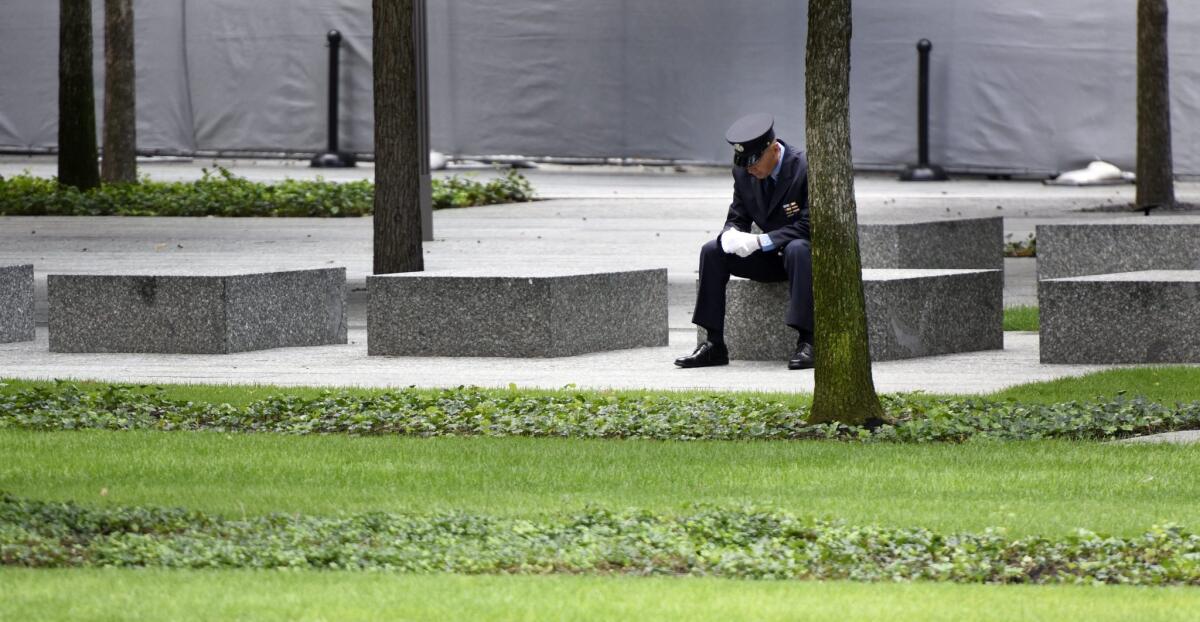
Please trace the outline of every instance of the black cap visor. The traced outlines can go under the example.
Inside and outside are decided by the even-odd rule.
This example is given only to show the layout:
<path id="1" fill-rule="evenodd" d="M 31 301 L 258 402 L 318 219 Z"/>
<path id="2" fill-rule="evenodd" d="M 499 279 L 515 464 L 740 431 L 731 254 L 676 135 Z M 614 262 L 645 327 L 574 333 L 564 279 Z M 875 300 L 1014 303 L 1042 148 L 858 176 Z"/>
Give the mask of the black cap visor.
<path id="1" fill-rule="evenodd" d="M 746 168 L 754 165 L 759 161 L 769 145 L 770 144 L 756 148 L 752 151 L 746 150 L 739 152 L 735 150 L 733 161 L 735 166 Z"/>

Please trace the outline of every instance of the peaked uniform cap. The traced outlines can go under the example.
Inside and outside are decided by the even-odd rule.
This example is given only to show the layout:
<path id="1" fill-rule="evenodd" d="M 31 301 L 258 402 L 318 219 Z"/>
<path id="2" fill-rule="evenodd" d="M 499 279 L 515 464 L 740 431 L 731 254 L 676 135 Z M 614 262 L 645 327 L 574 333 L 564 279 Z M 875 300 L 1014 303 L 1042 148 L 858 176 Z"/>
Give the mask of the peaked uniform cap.
<path id="1" fill-rule="evenodd" d="M 734 152 L 734 166 L 747 167 L 754 165 L 760 158 L 765 149 L 775 138 L 773 127 L 774 117 L 767 113 L 754 113 L 742 117 L 735 121 L 726 132 L 725 139 L 733 146 Z"/>

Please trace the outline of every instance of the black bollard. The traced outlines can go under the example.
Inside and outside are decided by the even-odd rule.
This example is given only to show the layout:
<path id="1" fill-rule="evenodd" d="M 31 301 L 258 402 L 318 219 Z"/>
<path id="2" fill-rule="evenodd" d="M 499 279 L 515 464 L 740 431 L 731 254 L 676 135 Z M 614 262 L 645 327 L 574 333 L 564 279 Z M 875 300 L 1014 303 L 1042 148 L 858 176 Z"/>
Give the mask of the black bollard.
<path id="1" fill-rule="evenodd" d="M 329 51 L 328 119 L 327 132 L 327 150 L 314 156 L 311 161 L 311 167 L 326 168 L 340 168 L 353 167 L 357 164 L 354 154 L 338 151 L 338 111 L 339 55 L 342 36 L 337 30 L 330 30 L 327 35 Z"/>
<path id="2" fill-rule="evenodd" d="M 900 181 L 946 181 L 948 177 L 942 167 L 930 163 L 928 149 L 929 87 L 929 57 L 932 45 L 928 39 L 921 39 L 917 44 L 919 62 L 918 91 L 918 164 L 907 166 L 900 176 Z"/>

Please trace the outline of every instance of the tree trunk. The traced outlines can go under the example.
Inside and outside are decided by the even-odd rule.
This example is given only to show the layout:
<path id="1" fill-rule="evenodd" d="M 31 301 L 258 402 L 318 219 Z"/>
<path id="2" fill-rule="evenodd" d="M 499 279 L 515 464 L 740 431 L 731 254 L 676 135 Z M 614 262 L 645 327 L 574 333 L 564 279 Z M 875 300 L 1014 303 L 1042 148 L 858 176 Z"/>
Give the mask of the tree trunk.
<path id="1" fill-rule="evenodd" d="M 416 58 L 413 33 L 413 0 L 373 0 L 373 21 L 375 184 L 374 211 L 374 274 L 423 271 L 421 216 L 420 211 L 420 158 L 429 156 L 421 153 L 418 125 Z"/>
<path id="2" fill-rule="evenodd" d="M 134 29 L 132 0 L 105 0 L 105 78 L 103 152 L 101 176 L 105 183 L 132 183 L 136 181 L 136 137 L 134 49 Z"/>
<path id="3" fill-rule="evenodd" d="M 1167 0 L 1137 0 L 1137 143 L 1136 166 L 1137 185 L 1136 206 L 1159 205 L 1169 208 L 1175 204 L 1171 139 L 1168 58 L 1168 15 Z"/>
<path id="4" fill-rule="evenodd" d="M 869 353 L 859 247 L 849 127 L 849 82 L 851 23 L 851 0 L 810 0 L 806 57 L 806 139 L 809 162 L 809 184 L 813 246 L 813 274 L 815 313 L 815 389 L 810 423 L 841 422 L 852 426 L 882 419 L 883 410 L 874 388 Z"/>
<path id="5" fill-rule="evenodd" d="M 99 186 L 95 121 L 94 87 L 92 69 L 92 28 L 90 0 L 60 0 L 59 83 L 58 108 L 59 115 L 58 158 L 58 182 L 85 190 Z"/>

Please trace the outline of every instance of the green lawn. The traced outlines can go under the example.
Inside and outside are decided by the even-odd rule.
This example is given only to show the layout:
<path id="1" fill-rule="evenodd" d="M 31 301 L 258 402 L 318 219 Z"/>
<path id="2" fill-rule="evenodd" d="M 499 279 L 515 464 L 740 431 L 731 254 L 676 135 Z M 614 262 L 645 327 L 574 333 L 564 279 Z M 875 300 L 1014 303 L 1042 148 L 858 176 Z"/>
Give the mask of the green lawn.
<path id="1" fill-rule="evenodd" d="M 1020 385 L 991 394 L 989 397 L 1020 402 L 1057 403 L 1075 400 L 1079 401 L 1090 400 L 1100 396 L 1111 398 L 1121 391 L 1128 396 L 1142 396 L 1150 400 L 1170 404 L 1200 400 L 1200 366 L 1146 366 L 1134 368 L 1111 369 L 1076 377 Z"/>
<path id="2" fill-rule="evenodd" d="M 459 510 L 498 515 L 531 515 L 580 509 L 590 505 L 619 509 L 634 507 L 669 513 L 687 509 L 695 502 L 725 505 L 749 503 L 805 515 L 843 519 L 852 523 L 927 528 L 943 532 L 1005 527 L 1011 535 L 1062 535 L 1081 527 L 1102 533 L 1132 536 L 1157 523 L 1174 522 L 1194 529 L 1200 522 L 1200 451 L 1190 447 L 1051 442 L 902 445 L 865 445 L 829 442 L 674 442 L 505 438 L 298 437 L 258 434 L 119 432 L 36 432 L 0 430 L 0 489 L 23 497 L 106 505 L 179 506 L 231 516 L 288 511 L 322 515 L 371 511 L 420 512 Z"/>
<path id="3" fill-rule="evenodd" d="M 0 569 L 0 619 L 5 620 L 473 620 L 682 620 L 691 621 L 764 620 L 966 622 L 1026 620 L 1153 621 L 1193 620 L 1200 607 L 1200 590 L 1193 588 L 1136 588 L 1113 586 L 990 586 L 939 584 L 879 584 L 747 581 L 707 579 L 552 576 L 413 576 L 376 574 L 296 572 L 76 570 L 59 571 Z"/>
<path id="4" fill-rule="evenodd" d="M 1016 306 L 1005 308 L 1003 316 L 1003 331 L 1031 331 L 1035 332 L 1039 330 L 1039 308 L 1036 306 Z"/>

